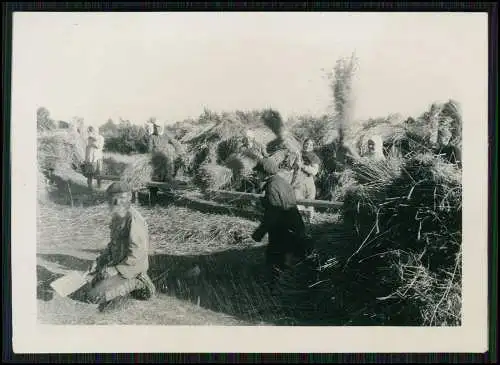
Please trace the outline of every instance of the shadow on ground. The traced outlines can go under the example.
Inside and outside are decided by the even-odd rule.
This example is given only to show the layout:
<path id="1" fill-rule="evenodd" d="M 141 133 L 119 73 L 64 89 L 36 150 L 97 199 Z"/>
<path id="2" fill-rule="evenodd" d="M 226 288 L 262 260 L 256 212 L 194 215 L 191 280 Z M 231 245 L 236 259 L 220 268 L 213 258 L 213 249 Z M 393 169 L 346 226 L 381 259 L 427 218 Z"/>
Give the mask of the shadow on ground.
<path id="1" fill-rule="evenodd" d="M 52 183 L 51 187 L 49 190 L 49 197 L 50 201 L 56 204 L 70 206 L 75 206 L 84 207 L 100 205 L 106 202 L 106 198 L 104 190 L 110 183 L 103 181 L 101 189 L 97 189 L 91 190 L 85 185 L 80 184 L 69 179 L 64 179 L 55 175 L 51 177 Z"/>
<path id="2" fill-rule="evenodd" d="M 151 266 L 150 274 L 159 291 L 181 299 L 190 301 L 204 308 L 217 312 L 221 312 L 247 321 L 277 323 L 287 323 L 286 315 L 281 310 L 276 299 L 272 297 L 266 282 L 266 274 L 264 268 L 264 254 L 265 246 L 243 250 L 228 250 L 207 255 L 187 256 L 177 256 L 162 254 L 155 255 L 150 257 Z"/>
<path id="3" fill-rule="evenodd" d="M 54 292 L 50 286 L 51 282 L 63 276 L 62 274 L 54 273 L 41 265 L 37 265 L 36 269 L 37 271 L 37 300 L 49 301 L 53 299 Z"/>
<path id="4" fill-rule="evenodd" d="M 300 302 L 287 302 L 283 296 L 272 294 L 266 281 L 267 277 L 264 264 L 265 247 L 255 247 L 250 249 L 240 250 L 230 250 L 206 255 L 180 256 L 158 254 L 150 256 L 150 265 L 149 274 L 154 282 L 159 293 L 175 297 L 198 305 L 203 308 L 233 316 L 233 317 L 254 323 L 266 323 L 278 325 L 290 325 L 311 324 L 311 320 L 303 324 L 301 319 L 297 317 L 297 310 L 303 310 L 305 315 L 316 317 L 319 313 L 310 312 L 319 309 L 301 307 Z M 83 271 L 87 269 L 91 261 L 69 255 L 57 254 L 38 254 L 40 258 L 47 262 L 53 263 L 62 269 Z M 37 297 L 41 300 L 48 301 L 52 299 L 53 293 L 49 285 L 54 280 L 62 276 L 42 266 L 38 266 L 38 280 Z M 69 297 L 77 301 L 85 302 L 85 292 L 83 288 Z"/>

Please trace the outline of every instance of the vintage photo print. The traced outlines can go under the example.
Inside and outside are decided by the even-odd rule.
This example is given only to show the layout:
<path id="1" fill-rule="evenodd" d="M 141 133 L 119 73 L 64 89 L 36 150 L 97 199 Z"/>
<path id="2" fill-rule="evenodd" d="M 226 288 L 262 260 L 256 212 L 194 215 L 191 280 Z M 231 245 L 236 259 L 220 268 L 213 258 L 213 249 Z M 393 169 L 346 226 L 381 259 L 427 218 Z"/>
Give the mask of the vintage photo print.
<path id="1" fill-rule="evenodd" d="M 488 17 L 487 13 L 249 12 L 17 12 L 13 13 L 12 68 L 12 312 L 14 353 L 149 352 L 481 352 L 487 351 L 488 287 Z"/>

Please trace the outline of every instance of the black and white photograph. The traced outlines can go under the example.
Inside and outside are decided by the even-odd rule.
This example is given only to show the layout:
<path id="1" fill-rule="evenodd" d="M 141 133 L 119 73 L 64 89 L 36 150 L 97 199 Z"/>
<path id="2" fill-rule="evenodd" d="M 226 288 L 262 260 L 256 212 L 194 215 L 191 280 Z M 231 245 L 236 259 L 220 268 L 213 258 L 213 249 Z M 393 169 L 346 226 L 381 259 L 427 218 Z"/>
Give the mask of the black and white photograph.
<path id="1" fill-rule="evenodd" d="M 55 351 L 57 339 L 61 351 L 170 351 L 176 346 L 204 352 L 213 343 L 227 351 L 243 351 L 243 346 L 270 352 L 302 346 L 305 339 L 314 343 L 302 351 L 352 351 L 382 346 L 385 351 L 445 351 L 487 351 L 488 21 L 486 13 L 214 12 L 15 12 L 13 17 L 12 66 L 12 231 L 13 335 L 23 349 Z M 111 336 L 116 347 L 103 345 Z"/>

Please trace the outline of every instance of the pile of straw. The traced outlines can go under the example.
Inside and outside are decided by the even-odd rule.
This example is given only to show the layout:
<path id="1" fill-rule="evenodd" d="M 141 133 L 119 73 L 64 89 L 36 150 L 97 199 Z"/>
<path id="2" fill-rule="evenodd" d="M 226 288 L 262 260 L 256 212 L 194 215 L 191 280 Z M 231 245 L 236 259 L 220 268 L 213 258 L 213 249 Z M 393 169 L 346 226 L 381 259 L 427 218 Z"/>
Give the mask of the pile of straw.
<path id="1" fill-rule="evenodd" d="M 202 191 L 209 189 L 218 190 L 223 189 L 229 187 L 232 181 L 232 171 L 230 168 L 211 163 L 205 163 L 207 164 L 202 164 L 196 172 L 193 181 Z"/>
<path id="2" fill-rule="evenodd" d="M 66 166 L 75 169 L 79 169 L 85 159 L 86 142 L 83 136 L 74 131 L 68 131 L 49 132 L 40 133 L 38 136 L 37 144 L 38 162 L 40 167 L 43 171 L 48 170 L 52 170 L 58 167 Z"/>
<path id="3" fill-rule="evenodd" d="M 350 237 L 351 248 L 341 253 L 338 248 L 328 256 L 338 258 L 342 264 L 320 275 L 324 279 L 349 281 L 349 288 L 329 288 L 336 291 L 345 290 L 351 292 L 353 297 L 362 295 L 368 300 L 358 303 L 361 311 L 383 317 L 381 321 L 388 324 L 425 325 L 460 324 L 460 308 L 461 224 L 461 173 L 459 168 L 432 154 L 420 154 L 398 164 L 387 162 L 383 164 L 361 164 L 354 169 L 357 184 L 346 195 L 342 214 L 346 237 Z"/>
<path id="4" fill-rule="evenodd" d="M 145 213 L 144 217 L 148 220 L 153 249 L 158 252 L 192 255 L 226 249 L 239 244 L 255 244 L 250 237 L 258 223 L 250 220 L 231 216 L 198 212 L 189 208 L 171 207 L 158 207 Z"/>

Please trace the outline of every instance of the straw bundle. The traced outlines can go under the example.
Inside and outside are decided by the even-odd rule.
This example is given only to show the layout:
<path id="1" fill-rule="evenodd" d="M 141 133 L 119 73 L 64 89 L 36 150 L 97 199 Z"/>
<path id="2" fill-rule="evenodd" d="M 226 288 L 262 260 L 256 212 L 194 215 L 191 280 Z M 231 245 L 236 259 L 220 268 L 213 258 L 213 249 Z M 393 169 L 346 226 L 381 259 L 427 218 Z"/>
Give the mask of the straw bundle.
<path id="1" fill-rule="evenodd" d="M 234 122 L 224 119 L 219 122 L 210 128 L 197 135 L 188 141 L 188 144 L 192 146 L 202 145 L 216 143 L 236 137 L 244 136 L 245 131 L 245 127 L 240 123 Z"/>
<path id="2" fill-rule="evenodd" d="M 195 172 L 194 182 L 200 189 L 205 190 L 209 189 L 218 190 L 222 189 L 229 186 L 232 180 L 232 172 L 230 168 L 223 166 L 208 163 L 201 165 L 199 169 Z"/>
<path id="3" fill-rule="evenodd" d="M 103 159 L 103 173 L 107 175 L 111 175 L 120 176 L 125 170 L 130 163 L 130 161 L 128 162 L 120 161 L 114 156 L 108 156 L 104 158 Z"/>
<path id="4" fill-rule="evenodd" d="M 203 144 L 201 145 L 196 145 L 191 148 L 190 152 L 187 156 L 187 161 L 188 169 L 192 172 L 196 172 L 200 167 L 203 163 L 215 164 L 217 160 L 217 153 L 216 144 Z"/>
<path id="5" fill-rule="evenodd" d="M 281 135 L 285 128 L 284 122 L 282 118 L 280 113 L 278 111 L 271 109 L 267 109 L 262 112 L 261 118 L 263 122 L 274 134 L 278 136 Z"/>
<path id="6" fill-rule="evenodd" d="M 228 158 L 241 150 L 243 146 L 243 141 L 242 137 L 238 136 L 239 137 L 232 137 L 226 140 L 223 140 L 218 143 L 216 148 L 217 150 L 217 163 L 224 163 Z"/>
<path id="7" fill-rule="evenodd" d="M 152 163 L 151 155 L 143 155 L 131 164 L 124 170 L 122 175 L 121 180 L 129 185 L 134 190 L 144 187 L 147 182 L 151 181 L 153 176 L 154 170 Z"/>
<path id="8" fill-rule="evenodd" d="M 246 155 L 243 153 L 234 153 L 225 161 L 224 166 L 228 167 L 232 172 L 234 178 L 246 178 L 250 177 L 253 173 L 253 168 L 257 165 L 258 159 L 251 156 Z"/>
<path id="9" fill-rule="evenodd" d="M 153 173 L 152 180 L 156 181 L 167 182 L 171 181 L 173 177 L 174 171 L 174 160 L 171 154 L 158 151 L 153 153 L 151 157 L 151 164 L 153 167 Z"/>

